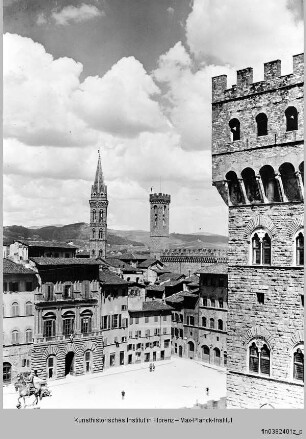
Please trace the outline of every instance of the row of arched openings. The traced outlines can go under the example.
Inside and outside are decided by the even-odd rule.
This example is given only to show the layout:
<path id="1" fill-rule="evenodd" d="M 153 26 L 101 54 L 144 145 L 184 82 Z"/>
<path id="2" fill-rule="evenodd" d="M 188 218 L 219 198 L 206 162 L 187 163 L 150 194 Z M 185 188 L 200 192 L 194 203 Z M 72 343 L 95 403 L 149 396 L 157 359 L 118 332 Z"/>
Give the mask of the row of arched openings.
<path id="1" fill-rule="evenodd" d="M 155 204 L 153 207 L 154 215 L 154 227 L 156 227 L 158 222 L 158 208 Z M 165 225 L 166 227 L 166 210 L 167 208 L 165 204 L 163 207 L 162 223 L 164 227 Z"/>
<path id="2" fill-rule="evenodd" d="M 20 316 L 20 307 L 18 302 L 16 301 L 14 301 L 11 306 L 11 316 L 13 317 Z M 33 305 L 31 301 L 27 301 L 25 305 L 25 315 L 27 316 L 31 316 L 33 313 Z"/>
<path id="3" fill-rule="evenodd" d="M 218 319 L 217 322 L 217 329 L 222 331 L 224 328 L 223 320 L 222 319 Z M 209 321 L 209 328 L 211 329 L 215 329 L 215 320 L 212 318 L 210 318 Z M 202 327 L 208 327 L 208 319 L 206 317 L 202 317 Z"/>
<path id="4" fill-rule="evenodd" d="M 99 229 L 97 237 L 99 238 L 97 239 L 103 239 L 103 229 Z M 96 237 L 96 231 L 93 227 L 92 232 L 92 238 L 95 239 Z"/>
<path id="5" fill-rule="evenodd" d="M 103 222 L 104 217 L 104 213 L 103 210 L 99 210 L 98 222 Z M 97 220 L 97 212 L 94 208 L 92 211 L 92 222 L 96 222 Z"/>
<path id="6" fill-rule="evenodd" d="M 261 168 L 257 177 L 253 168 L 246 167 L 241 173 L 241 177 L 240 182 L 237 175 L 234 171 L 229 171 L 225 176 L 228 186 L 230 200 L 233 205 L 242 204 L 247 202 L 254 203 L 259 203 L 264 201 L 264 197 L 269 202 L 279 202 L 283 201 L 283 194 L 288 201 L 301 201 L 302 197 L 298 175 L 294 167 L 291 163 L 284 163 L 279 168 L 279 173 L 276 174 L 272 166 L 266 165 Z M 302 181 L 304 185 L 304 161 L 299 166 L 298 172 L 301 174 Z M 264 194 L 262 194 L 260 179 L 262 183 Z"/>
<path id="7" fill-rule="evenodd" d="M 286 132 L 297 130 L 298 128 L 298 113 L 296 107 L 290 106 L 285 110 L 286 126 Z M 264 136 L 268 134 L 268 116 L 264 113 L 259 113 L 254 120 L 256 120 L 257 136 Z M 229 126 L 230 128 L 232 141 L 240 140 L 241 136 L 240 127 L 240 122 L 238 118 L 234 118 L 229 121 Z"/>
<path id="8" fill-rule="evenodd" d="M 56 321 L 57 323 L 56 315 L 52 312 L 47 312 L 43 317 L 43 336 L 49 339 L 55 337 L 57 334 Z M 68 311 L 62 315 L 62 334 L 67 337 L 73 334 L 75 330 L 75 313 L 72 311 Z M 81 321 L 81 333 L 86 334 L 92 332 L 92 311 L 88 310 L 84 310 L 80 315 Z"/>
<path id="9" fill-rule="evenodd" d="M 249 371 L 252 373 L 264 375 L 271 375 L 271 355 L 270 350 L 267 344 L 259 342 L 253 341 L 249 347 Z M 293 351 L 292 362 L 292 376 L 294 380 L 304 381 L 304 354 L 300 347 L 298 347 Z"/>

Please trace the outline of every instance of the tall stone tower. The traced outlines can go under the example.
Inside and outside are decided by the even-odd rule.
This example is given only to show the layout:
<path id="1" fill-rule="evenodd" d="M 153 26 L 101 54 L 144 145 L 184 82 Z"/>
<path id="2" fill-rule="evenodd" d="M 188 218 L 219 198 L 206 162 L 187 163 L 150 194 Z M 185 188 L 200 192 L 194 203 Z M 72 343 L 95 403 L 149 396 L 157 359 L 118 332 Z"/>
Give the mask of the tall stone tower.
<path id="1" fill-rule="evenodd" d="M 150 252 L 152 257 L 156 258 L 160 258 L 161 251 L 169 248 L 169 215 L 170 195 L 161 193 L 151 193 L 150 196 Z"/>
<path id="2" fill-rule="evenodd" d="M 304 303 L 303 280 L 304 250 L 304 225 L 303 189 L 304 179 L 303 144 L 303 107 L 304 58 L 302 53 L 293 57 L 293 73 L 281 77 L 281 60 L 269 62 L 264 65 L 264 81 L 253 83 L 253 69 L 247 68 L 237 72 L 237 84 L 227 90 L 227 75 L 212 78 L 212 151 L 213 183 L 229 208 L 228 327 L 227 347 L 228 365 L 227 388 L 227 408 L 302 408 L 304 395 Z"/>
<path id="3" fill-rule="evenodd" d="M 106 245 L 107 223 L 107 208 L 108 204 L 107 195 L 107 187 L 104 183 L 102 170 L 100 152 L 99 154 L 97 168 L 94 183 L 91 189 L 91 197 L 89 201 L 90 207 L 90 257 L 96 258 L 97 257 L 106 258 Z"/>

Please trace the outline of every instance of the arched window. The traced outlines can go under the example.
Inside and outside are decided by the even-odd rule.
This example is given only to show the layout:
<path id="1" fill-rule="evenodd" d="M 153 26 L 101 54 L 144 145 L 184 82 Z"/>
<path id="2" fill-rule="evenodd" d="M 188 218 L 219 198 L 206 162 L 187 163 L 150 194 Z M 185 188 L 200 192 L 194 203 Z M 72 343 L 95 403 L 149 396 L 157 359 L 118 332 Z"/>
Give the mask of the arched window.
<path id="1" fill-rule="evenodd" d="M 300 171 L 303 183 L 304 185 L 304 162 L 302 162 L 299 166 L 299 171 Z"/>
<path id="2" fill-rule="evenodd" d="M 261 177 L 264 189 L 265 195 L 269 202 L 279 202 L 281 201 L 279 189 L 277 179 L 276 181 L 274 169 L 271 166 L 267 165 L 261 168 L 259 172 Z"/>
<path id="3" fill-rule="evenodd" d="M 32 329 L 27 329 L 26 332 L 26 343 L 31 343 L 33 342 L 33 338 Z"/>
<path id="4" fill-rule="evenodd" d="M 258 184 L 255 174 L 254 170 L 250 168 L 246 168 L 242 171 L 241 176 L 242 176 L 246 192 L 247 197 L 250 202 L 260 202 L 261 200 Z"/>
<path id="5" fill-rule="evenodd" d="M 13 330 L 12 333 L 12 342 L 13 346 L 15 344 L 19 344 L 19 331 L 17 330 Z"/>
<path id="6" fill-rule="evenodd" d="M 242 204 L 244 201 L 243 195 L 241 191 L 240 185 L 236 174 L 234 171 L 229 171 L 226 175 L 226 180 L 228 185 L 229 195 L 231 202 L 233 205 Z"/>
<path id="7" fill-rule="evenodd" d="M 214 348 L 214 361 L 215 365 L 220 365 L 220 350 L 218 348 Z"/>
<path id="8" fill-rule="evenodd" d="M 43 316 L 43 336 L 47 338 L 48 339 L 55 337 L 56 333 L 56 317 L 54 313 L 50 312 Z"/>
<path id="9" fill-rule="evenodd" d="M 286 131 L 290 131 L 297 130 L 298 128 L 298 113 L 296 108 L 292 106 L 290 106 L 285 110 L 286 122 Z"/>
<path id="10" fill-rule="evenodd" d="M 293 355 L 293 378 L 297 380 L 304 381 L 304 355 L 301 349 L 299 348 L 297 348 Z"/>
<path id="11" fill-rule="evenodd" d="M 94 259 L 95 255 L 95 250 L 93 248 L 92 252 L 92 256 Z"/>
<path id="12" fill-rule="evenodd" d="M 224 366 L 228 365 L 227 364 L 227 353 L 225 350 L 224 355 Z"/>
<path id="13" fill-rule="evenodd" d="M 49 379 L 53 378 L 56 374 L 56 359 L 55 355 L 52 355 L 48 357 L 46 362 L 47 374 L 47 378 Z"/>
<path id="14" fill-rule="evenodd" d="M 95 230 L 93 227 L 92 232 L 92 238 L 95 239 Z"/>
<path id="15" fill-rule="evenodd" d="M 32 302 L 29 301 L 27 302 L 26 303 L 25 311 L 27 317 L 28 316 L 32 315 Z"/>
<path id="16" fill-rule="evenodd" d="M 304 265 L 304 235 L 303 231 L 300 231 L 296 237 L 295 239 L 296 257 L 296 265 Z"/>
<path id="17" fill-rule="evenodd" d="M 92 329 L 92 312 L 88 310 L 87 310 L 81 313 L 81 333 L 86 334 L 91 333 Z"/>
<path id="18" fill-rule="evenodd" d="M 103 210 L 100 210 L 99 213 L 99 222 L 103 222 Z"/>
<path id="19" fill-rule="evenodd" d="M 271 240 L 269 236 L 264 229 L 260 229 L 255 232 L 252 237 L 252 265 L 271 265 Z"/>
<path id="20" fill-rule="evenodd" d="M 240 140 L 240 123 L 238 119 L 236 118 L 234 118 L 229 121 L 229 125 L 231 133 L 231 140 L 233 141 Z"/>
<path id="21" fill-rule="evenodd" d="M 92 221 L 95 222 L 96 222 L 96 211 L 97 210 L 93 209 L 92 214 Z"/>
<path id="22" fill-rule="evenodd" d="M 285 163 L 281 165 L 279 169 L 284 189 L 285 194 L 289 201 L 300 201 L 301 199 L 298 183 L 298 179 L 296 175 L 295 174 L 295 170 L 292 164 L 290 163 Z"/>
<path id="23" fill-rule="evenodd" d="M 205 327 L 206 327 L 207 323 L 207 321 L 206 317 L 202 317 L 202 326 Z"/>
<path id="24" fill-rule="evenodd" d="M 75 315 L 72 311 L 67 311 L 67 312 L 63 314 L 62 319 L 63 317 L 63 335 L 66 337 L 68 337 L 72 335 L 74 331 L 74 327 Z"/>
<path id="25" fill-rule="evenodd" d="M 259 371 L 259 354 L 258 349 L 255 343 L 253 342 L 251 346 L 249 348 L 249 368 L 250 372 L 253 372 L 258 373 Z"/>
<path id="26" fill-rule="evenodd" d="M 223 322 L 220 318 L 218 321 L 218 328 L 219 330 L 223 330 Z"/>
<path id="27" fill-rule="evenodd" d="M 103 230 L 101 229 L 99 229 L 99 239 L 103 239 Z"/>
<path id="28" fill-rule="evenodd" d="M 19 316 L 19 306 L 18 302 L 13 302 L 12 305 L 12 317 Z"/>
<path id="29" fill-rule="evenodd" d="M 265 113 L 260 113 L 256 116 L 257 130 L 257 136 L 263 136 L 268 134 L 268 121 L 267 117 Z"/>
<path id="30" fill-rule="evenodd" d="M 166 206 L 164 206 L 163 211 L 163 225 L 165 228 L 166 224 L 165 216 L 166 214 Z"/>
<path id="31" fill-rule="evenodd" d="M 103 256 L 103 251 L 101 248 L 99 251 L 99 257 L 102 258 Z"/>
<path id="32" fill-rule="evenodd" d="M 213 329 L 214 327 L 214 320 L 212 317 L 210 320 L 210 328 Z"/>
<path id="33" fill-rule="evenodd" d="M 12 367 L 10 363 L 6 362 L 4 362 L 3 365 L 3 382 L 4 384 L 8 384 L 11 383 Z"/>
<path id="34" fill-rule="evenodd" d="M 249 371 L 254 373 L 258 373 L 266 375 L 270 375 L 270 350 L 266 344 L 259 340 L 258 342 L 254 341 L 249 347 Z"/>

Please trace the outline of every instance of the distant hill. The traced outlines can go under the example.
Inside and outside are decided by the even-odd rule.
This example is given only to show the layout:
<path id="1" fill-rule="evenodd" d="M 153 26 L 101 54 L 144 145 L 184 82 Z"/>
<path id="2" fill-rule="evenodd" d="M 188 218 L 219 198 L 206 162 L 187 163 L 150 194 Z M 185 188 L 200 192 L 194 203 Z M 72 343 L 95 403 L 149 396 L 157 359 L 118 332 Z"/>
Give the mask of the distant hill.
<path id="1" fill-rule="evenodd" d="M 61 226 L 46 226 L 38 228 L 29 228 L 15 225 L 4 227 L 3 232 L 3 236 L 4 242 L 11 242 L 15 240 L 27 240 L 59 241 L 66 242 L 71 241 L 76 245 L 80 247 L 87 247 L 89 236 L 89 225 L 83 222 Z M 189 248 L 218 247 L 226 247 L 229 239 L 225 236 L 202 232 L 198 234 L 184 234 L 174 233 L 170 234 L 170 248 L 176 248 L 180 247 Z M 150 234 L 148 231 L 136 230 L 120 230 L 108 229 L 107 238 L 107 242 L 110 247 L 115 246 L 148 246 L 150 242 Z"/>

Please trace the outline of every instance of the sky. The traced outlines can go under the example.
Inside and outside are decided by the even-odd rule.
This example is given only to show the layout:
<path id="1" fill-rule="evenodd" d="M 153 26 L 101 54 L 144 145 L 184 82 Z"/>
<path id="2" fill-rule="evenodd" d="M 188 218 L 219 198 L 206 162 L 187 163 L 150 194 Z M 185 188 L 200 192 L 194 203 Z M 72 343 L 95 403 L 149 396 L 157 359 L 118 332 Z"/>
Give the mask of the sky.
<path id="1" fill-rule="evenodd" d="M 292 56 L 303 51 L 302 0 L 101 0 L 4 0 L 4 122 L 4 162 L 3 177 L 4 197 L 3 224 L 8 225 L 38 226 L 89 222 L 89 199 L 100 149 L 105 181 L 108 187 L 108 227 L 112 229 L 149 230 L 149 194 L 151 189 L 171 194 L 170 217 L 170 232 L 183 233 L 205 232 L 227 234 L 227 207 L 211 183 L 211 77 L 223 74 L 228 75 L 228 88 L 236 82 L 236 69 L 254 67 L 254 81 L 263 80 L 263 62 L 282 59 L 282 74 L 292 73 Z"/>

